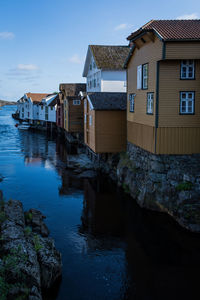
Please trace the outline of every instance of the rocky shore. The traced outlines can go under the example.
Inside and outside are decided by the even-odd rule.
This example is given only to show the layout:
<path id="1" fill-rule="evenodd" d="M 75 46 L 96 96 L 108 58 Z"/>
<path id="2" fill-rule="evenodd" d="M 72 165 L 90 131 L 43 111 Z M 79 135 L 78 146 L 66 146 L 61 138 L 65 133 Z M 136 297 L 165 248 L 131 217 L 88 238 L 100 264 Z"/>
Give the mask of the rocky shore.
<path id="1" fill-rule="evenodd" d="M 52 287 L 61 277 L 62 267 L 61 256 L 60 252 L 56 250 L 53 239 L 48 237 L 49 231 L 44 222 L 44 217 L 40 211 L 34 209 L 24 212 L 22 204 L 20 201 L 10 200 L 8 202 L 4 202 L 1 192 L 0 199 L 0 297 L 1 300 L 25 299 L 32 300 L 42 300 L 42 292 Z"/>

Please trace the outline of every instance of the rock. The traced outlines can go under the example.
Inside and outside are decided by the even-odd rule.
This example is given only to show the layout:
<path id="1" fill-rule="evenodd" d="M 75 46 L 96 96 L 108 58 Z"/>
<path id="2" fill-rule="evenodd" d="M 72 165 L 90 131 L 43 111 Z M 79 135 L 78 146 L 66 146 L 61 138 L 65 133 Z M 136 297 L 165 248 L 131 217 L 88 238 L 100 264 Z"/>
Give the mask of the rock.
<path id="1" fill-rule="evenodd" d="M 38 259 L 40 264 L 41 274 L 41 279 L 43 288 L 47 289 L 51 287 L 60 277 L 62 273 L 62 267 L 61 256 L 60 252 L 57 251 L 55 247 L 54 242 L 51 238 L 42 238 L 44 239 L 40 239 L 40 244 L 41 242 L 42 247 L 38 252 Z"/>
<path id="2" fill-rule="evenodd" d="M 5 269 L 4 275 L 4 280 L 10 284 L 6 299 L 16 299 L 19 297 L 23 297 L 23 299 L 36 300 L 42 300 L 41 290 L 50 288 L 53 284 L 61 275 L 62 269 L 61 254 L 55 248 L 54 242 L 51 238 L 43 237 L 48 235 L 49 233 L 47 226 L 43 222 L 44 217 L 41 212 L 33 209 L 29 210 L 29 220 L 32 226 L 40 231 L 40 235 L 36 235 L 34 232 L 26 231 L 24 215 L 22 204 L 21 202 L 12 200 L 5 203 L 3 212 L 5 212 L 6 219 L 0 224 L 1 236 L 1 256 L 4 259 L 0 259 L 1 270 Z"/>
<path id="3" fill-rule="evenodd" d="M 34 209 L 30 209 L 29 211 L 25 212 L 26 221 L 27 225 L 31 226 L 32 227 L 32 231 L 40 234 L 44 237 L 47 237 L 49 235 L 49 231 L 46 225 L 43 221 L 46 217 L 38 210 Z"/>
<path id="4" fill-rule="evenodd" d="M 77 174 L 77 178 L 95 178 L 97 176 L 97 172 L 92 170 L 87 170 L 85 171 L 84 171 L 78 175 Z"/>
<path id="5" fill-rule="evenodd" d="M 94 163 L 90 160 L 86 154 L 80 154 L 78 155 L 68 155 L 67 160 L 67 169 L 77 169 L 86 170 L 90 170 L 94 169 Z"/>

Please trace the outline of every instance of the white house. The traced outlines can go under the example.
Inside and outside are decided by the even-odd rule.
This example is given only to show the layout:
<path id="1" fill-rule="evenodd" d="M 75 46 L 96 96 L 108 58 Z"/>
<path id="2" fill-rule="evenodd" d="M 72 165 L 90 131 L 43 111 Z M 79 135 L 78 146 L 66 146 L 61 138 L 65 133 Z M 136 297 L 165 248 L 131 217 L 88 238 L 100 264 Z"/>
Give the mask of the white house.
<path id="1" fill-rule="evenodd" d="M 39 112 L 39 104 L 43 98 L 47 97 L 50 94 L 38 93 L 25 93 L 24 96 L 17 101 L 17 105 L 19 114 L 19 118 L 23 120 L 27 120 L 31 123 L 32 123 L 37 120 L 38 120 Z"/>
<path id="2" fill-rule="evenodd" d="M 44 122 L 42 123 L 47 122 L 56 123 L 56 115 L 57 103 L 57 99 L 58 95 L 56 94 L 51 94 L 42 99 L 38 106 L 38 120 Z"/>
<path id="3" fill-rule="evenodd" d="M 83 77 L 86 77 L 87 83 L 87 92 L 126 92 L 126 71 L 123 67 L 126 59 L 129 53 L 130 48 L 127 46 L 113 46 L 93 45 L 89 45 L 86 57 L 83 73 Z"/>

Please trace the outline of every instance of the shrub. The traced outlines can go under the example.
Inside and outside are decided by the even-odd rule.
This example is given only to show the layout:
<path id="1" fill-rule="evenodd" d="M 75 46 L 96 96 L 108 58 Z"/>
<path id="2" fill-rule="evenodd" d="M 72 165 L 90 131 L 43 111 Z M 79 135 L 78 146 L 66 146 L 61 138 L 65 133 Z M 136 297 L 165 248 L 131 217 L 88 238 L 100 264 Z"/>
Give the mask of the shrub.
<path id="1" fill-rule="evenodd" d="M 33 241 L 35 250 L 37 252 L 43 248 L 43 246 L 40 242 L 39 236 L 38 235 L 34 235 Z"/>

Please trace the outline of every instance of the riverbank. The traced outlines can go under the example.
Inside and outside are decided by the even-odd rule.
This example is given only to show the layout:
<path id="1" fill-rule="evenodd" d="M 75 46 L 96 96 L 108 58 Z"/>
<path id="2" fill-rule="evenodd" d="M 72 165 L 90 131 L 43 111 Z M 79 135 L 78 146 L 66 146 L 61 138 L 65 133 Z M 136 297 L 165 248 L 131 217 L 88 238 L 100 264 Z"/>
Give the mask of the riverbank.
<path id="1" fill-rule="evenodd" d="M 16 299 L 43 300 L 42 292 L 52 287 L 61 277 L 61 271 L 62 267 L 61 258 L 61 254 L 56 250 L 53 239 L 49 238 L 49 230 L 43 221 L 44 217 L 39 210 L 31 209 L 25 213 L 21 202 L 12 200 L 5 202 L 1 192 L 0 207 L 0 232 L 1 236 L 0 243 L 0 285 L 1 299 Z"/>
<path id="2" fill-rule="evenodd" d="M 17 105 L 17 102 L 11 101 L 0 100 L 0 107 L 2 107 L 8 105 Z"/>

